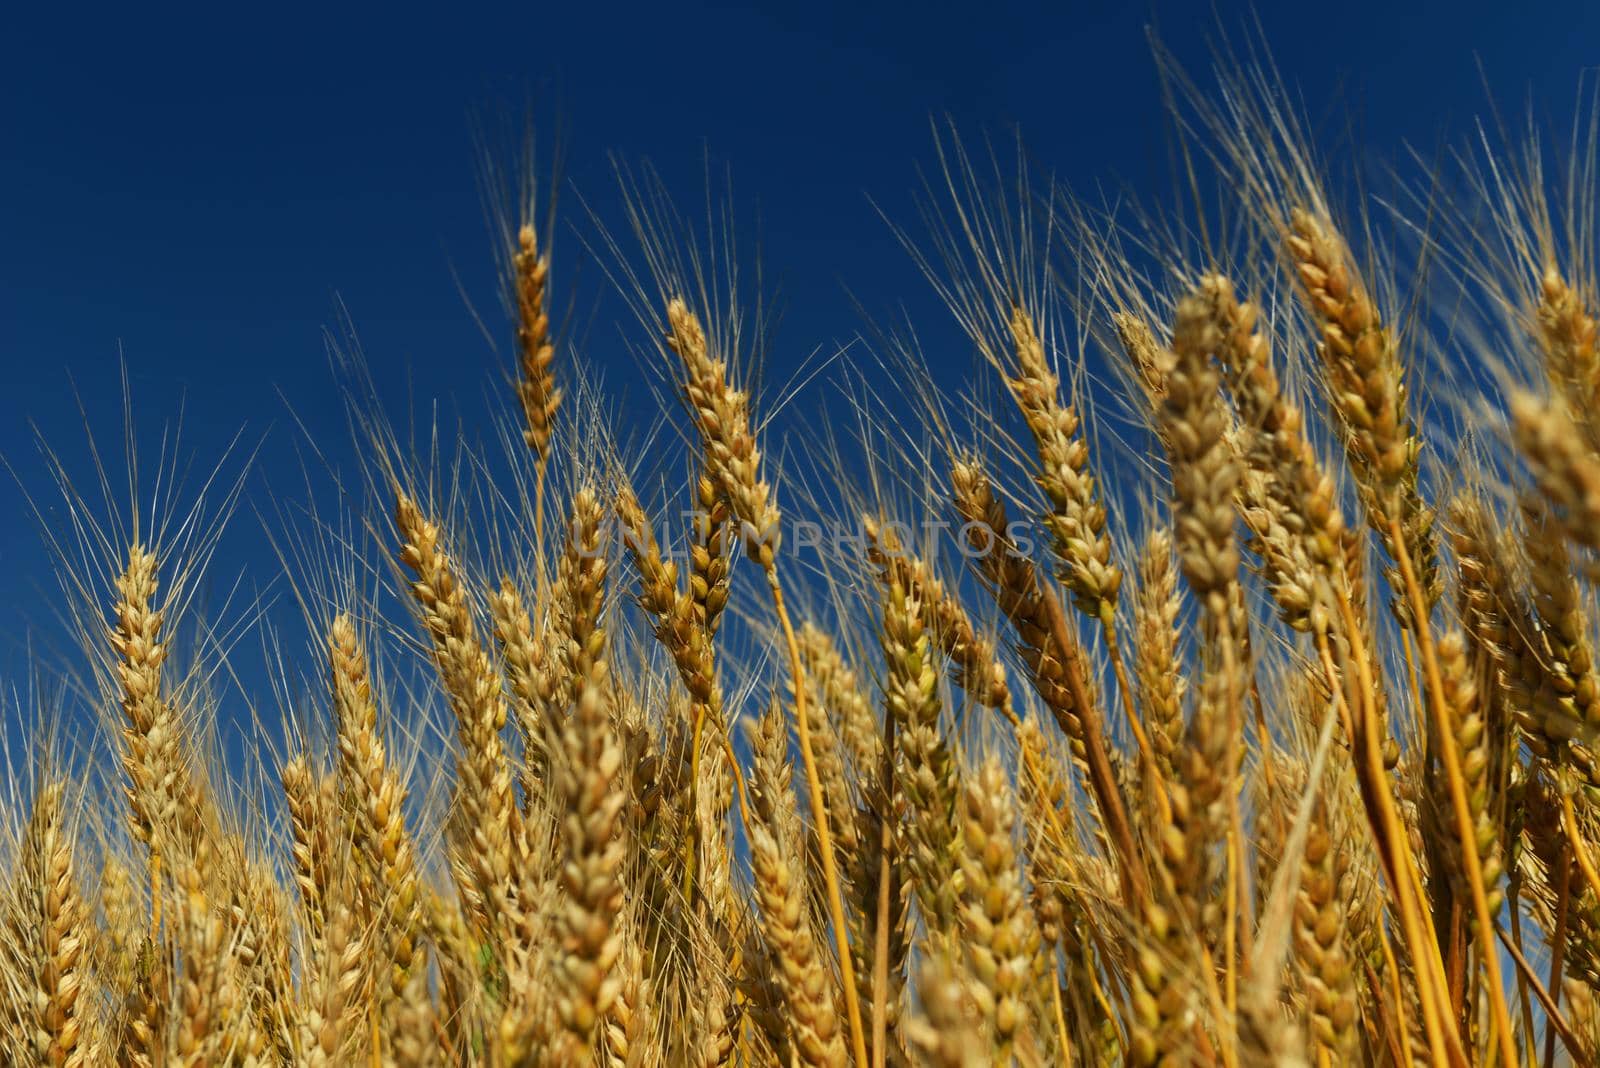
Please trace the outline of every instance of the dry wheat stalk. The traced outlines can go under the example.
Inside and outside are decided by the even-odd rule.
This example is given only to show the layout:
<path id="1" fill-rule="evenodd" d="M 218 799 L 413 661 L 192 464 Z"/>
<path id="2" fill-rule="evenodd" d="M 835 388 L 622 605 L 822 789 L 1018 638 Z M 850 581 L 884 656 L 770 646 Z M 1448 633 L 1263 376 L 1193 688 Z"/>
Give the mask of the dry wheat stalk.
<path id="1" fill-rule="evenodd" d="M 1446 274 L 1462 270 L 1463 294 L 1505 319 L 1484 354 L 1473 331 L 1438 336 L 1426 317 L 1398 327 L 1368 281 L 1387 273 L 1385 235 L 1365 278 L 1277 101 L 1234 81 L 1187 138 L 1214 122 L 1247 215 L 1277 234 L 1309 313 L 1267 321 L 1275 281 L 1228 227 L 1214 249 L 1235 277 L 1183 268 L 1188 241 L 1153 226 L 1141 240 L 1189 291 L 1166 295 L 1064 204 L 1085 248 L 1052 257 L 1044 285 L 1088 286 L 1081 331 L 1109 310 L 1126 384 L 1167 459 L 1171 520 L 1148 502 L 1150 484 L 1107 496 L 1089 466 L 1087 393 L 1065 398 L 1041 309 L 1048 297 L 1001 281 L 1032 275 L 1033 246 L 975 194 L 937 240 L 980 256 L 979 276 L 940 285 L 1030 431 L 1013 450 L 1004 414 L 973 400 L 982 452 L 959 456 L 950 475 L 961 532 L 978 576 L 1010 628 L 1029 686 L 1014 689 L 985 619 L 967 614 L 962 580 L 910 549 L 888 513 L 927 507 L 926 442 L 886 440 L 870 491 L 794 486 L 793 500 L 865 517 L 866 559 L 782 560 L 776 498 L 793 484 L 767 481 L 749 384 L 733 368 L 738 317 L 709 332 L 686 300 L 668 300 L 665 340 L 698 435 L 687 565 L 668 554 L 624 484 L 616 496 L 638 580 L 636 605 L 610 604 L 598 468 L 614 450 L 568 448 L 549 321 L 548 263 L 531 229 L 516 235 L 507 266 L 517 316 L 519 430 L 535 454 L 533 529 L 469 450 L 449 496 L 488 513 L 483 543 L 444 550 L 439 526 L 406 492 L 396 506 L 401 559 L 431 653 L 421 684 L 382 688 L 367 657 L 388 601 L 347 606 L 290 673 L 327 677 L 327 724 L 296 722 L 279 797 L 258 797 L 259 763 L 240 770 L 214 680 L 232 670 L 209 639 L 182 665 L 169 650 L 178 610 L 210 550 L 189 522 L 152 523 L 177 538 L 135 539 L 113 574 L 110 633 L 89 606 L 86 632 L 119 738 L 103 768 L 94 741 L 47 721 L 0 805 L 0 1062 L 129 1066 L 1586 1064 L 1600 1044 L 1600 670 L 1593 664 L 1600 551 L 1600 366 L 1589 265 L 1593 237 L 1586 194 L 1568 197 L 1563 232 L 1538 191 L 1502 188 L 1500 172 L 1472 192 L 1507 197 L 1487 242 L 1473 214 L 1430 230 Z M 1542 370 L 1542 393 L 1436 397 L 1507 425 L 1457 442 L 1408 393 L 1406 354 L 1450 345 L 1500 366 Z M 988 469 L 1020 459 L 1043 497 L 1049 566 L 1023 552 Z M 1372 538 L 1340 516 L 1347 477 L 1391 560 L 1400 627 L 1373 618 L 1363 555 Z M 1322 457 L 1285 365 L 1316 351 L 1343 455 Z M 553 577 L 541 533 L 546 469 L 570 457 L 577 476 Z M 1126 530 L 1142 530 L 1129 682 L 1117 641 Z M 767 583 L 774 613 L 764 626 L 734 597 L 734 528 Z M 1423 448 L 1454 448 L 1448 531 L 1423 495 Z M 651 270 L 704 283 L 693 253 L 650 246 Z M 946 438 L 946 382 L 926 375 L 927 440 Z M 459 561 L 480 556 L 508 577 L 476 590 Z M 746 751 L 728 737 L 741 716 L 767 705 Z M 767 642 L 781 634 L 788 690 L 768 676 Z M 1105 630 L 1103 643 L 1080 641 L 1070 599 Z M 63 767 L 123 794 L 61 787 Z M 1261 583 L 1240 574 L 1241 517 Z M 601 403 L 585 388 L 581 415 L 602 435 Z M 349 577 L 304 576 L 304 589 L 349 589 Z M 116 524 L 83 532 L 120 557 Z M 946 714 L 939 658 L 962 695 Z M 1277 614 L 1251 618 L 1255 595 L 1271 593 Z M 796 632 L 786 592 L 815 615 Z M 402 465 L 382 457 L 373 469 L 394 486 Z M 1063 740 L 1048 739 L 1035 710 L 1049 711 Z"/>

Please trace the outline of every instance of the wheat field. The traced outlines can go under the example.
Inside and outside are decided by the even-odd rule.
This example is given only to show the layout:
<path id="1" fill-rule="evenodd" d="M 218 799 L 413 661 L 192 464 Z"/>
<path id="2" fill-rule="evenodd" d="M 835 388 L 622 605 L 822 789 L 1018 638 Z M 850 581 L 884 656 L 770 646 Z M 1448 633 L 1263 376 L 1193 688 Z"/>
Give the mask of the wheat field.
<path id="1" fill-rule="evenodd" d="M 287 581 L 311 635 L 274 644 L 284 722 L 259 713 L 245 753 L 218 741 L 230 641 L 198 617 L 198 591 L 240 487 L 218 475 L 186 507 L 165 496 L 97 504 L 106 474 L 52 468 L 69 516 L 48 531 L 82 662 L 65 689 L 97 714 L 78 726 L 39 708 L 0 807 L 0 1009 L 6 1062 L 20 1065 L 787 1066 L 1593 1064 L 1600 1058 L 1600 618 L 1600 349 L 1593 139 L 1581 131 L 1555 167 L 1536 137 L 1480 137 L 1378 195 L 1344 185 L 1345 155 L 1320 155 L 1274 75 L 1246 64 L 1192 80 L 1163 57 L 1189 180 L 1186 202 L 1112 211 L 940 130 L 922 227 L 901 227 L 912 283 L 933 287 L 978 369 L 966 379 L 920 356 L 915 323 L 839 353 L 814 373 L 840 381 L 834 423 L 780 436 L 762 303 L 721 216 L 686 223 L 656 180 L 622 173 L 626 218 L 583 243 L 619 295 L 662 415 L 649 435 L 626 434 L 578 331 L 565 329 L 554 214 L 520 194 L 499 226 L 509 380 L 502 411 L 479 416 L 496 459 L 441 423 L 409 441 L 353 386 L 350 426 L 367 460 L 332 515 L 278 541 Z M 895 406 L 861 383 L 869 360 L 904 388 Z"/>

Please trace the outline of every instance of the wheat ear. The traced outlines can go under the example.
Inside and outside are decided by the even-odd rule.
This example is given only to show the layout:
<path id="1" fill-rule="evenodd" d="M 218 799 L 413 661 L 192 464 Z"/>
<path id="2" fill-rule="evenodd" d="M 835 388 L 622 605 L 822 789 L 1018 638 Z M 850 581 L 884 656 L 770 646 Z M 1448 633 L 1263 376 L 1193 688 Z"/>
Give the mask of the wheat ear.
<path id="1" fill-rule="evenodd" d="M 796 1062 L 811 1068 L 841 1068 L 846 1062 L 845 1047 L 831 989 L 832 981 L 817 950 L 810 921 L 803 868 L 804 852 L 789 767 L 783 755 L 788 739 L 776 707 L 765 715 L 761 729 L 770 736 L 758 747 L 756 791 L 762 800 L 753 806 L 759 815 L 752 828 L 751 853 L 754 882 L 767 948 L 777 965 Z"/>
<path id="2" fill-rule="evenodd" d="M 700 320 L 680 298 L 668 302 L 669 347 L 679 356 L 684 368 L 683 387 L 698 428 L 711 475 L 719 484 L 743 530 L 747 554 L 763 568 L 787 649 L 795 697 L 795 716 L 813 823 L 820 841 L 825 887 L 851 1035 L 852 1052 L 858 1064 L 867 1062 L 867 1052 L 849 943 L 848 928 L 827 812 L 830 802 L 823 791 L 812 740 L 802 657 L 776 566 L 781 517 L 761 472 L 761 455 L 753 434 L 747 394 L 729 384 L 726 363 L 713 355 Z"/>
<path id="3" fill-rule="evenodd" d="M 1421 440 L 1407 410 L 1407 386 L 1395 336 L 1364 284 L 1348 248 L 1330 219 L 1313 211 L 1298 208 L 1291 213 L 1286 249 L 1320 333 L 1318 349 L 1324 364 L 1330 400 L 1342 424 L 1347 455 L 1372 526 L 1398 565 L 1401 538 L 1423 592 L 1423 605 L 1431 612 L 1440 595 L 1436 542 L 1432 527 L 1433 517 L 1419 495 Z M 1397 609 L 1403 621 L 1425 626 L 1425 620 L 1408 620 L 1410 609 L 1402 589 Z"/>
<path id="4" fill-rule="evenodd" d="M 964 522 L 963 530 L 1000 609 L 1013 624 L 1023 658 L 1045 703 L 1087 767 L 1091 791 L 1118 858 L 1125 896 L 1129 904 L 1146 899 L 1148 887 L 1107 750 L 1100 712 L 1088 691 L 1081 647 L 1053 590 L 1043 584 L 1033 563 L 1017 551 L 1005 506 L 995 494 L 987 474 L 971 459 L 962 459 L 952 466 L 953 499 Z"/>
<path id="5" fill-rule="evenodd" d="M 398 775 L 390 768 L 378 729 L 377 712 L 367 660 L 350 617 L 341 613 L 330 626 L 328 636 L 342 803 L 353 815 L 353 851 L 361 870 L 362 921 L 372 927 L 371 937 L 383 948 L 388 976 L 373 968 L 373 982 L 388 981 L 390 996 L 403 996 L 413 961 L 419 920 L 416 846 L 404 825 L 405 792 Z M 380 996 L 374 989 L 369 1008 L 372 1054 L 377 1068 L 381 1068 Z"/>
<path id="6" fill-rule="evenodd" d="M 78 888 L 74 870 L 73 843 L 64 805 L 64 786 L 53 781 L 38 789 L 16 862 L 16 881 L 11 890 L 11 905 L 18 913 L 5 937 L 23 943 L 5 948 L 20 957 L 6 982 L 20 984 L 19 1006 L 23 1011 L 26 1040 L 36 1064 L 53 1068 L 85 1068 L 89 1051 L 81 1041 L 87 1016 L 91 1018 L 93 1003 L 84 995 L 85 951 L 91 944 L 94 923 Z"/>
<path id="7" fill-rule="evenodd" d="M 1597 324 L 1579 292 L 1553 263 L 1548 265 L 1540 281 L 1538 303 L 1535 316 L 1539 339 L 1544 352 L 1546 374 L 1583 430 L 1591 449 L 1600 449 L 1600 347 L 1597 343 Z"/>
<path id="8" fill-rule="evenodd" d="M 565 858 L 559 882 L 566 898 L 555 919 L 562 984 L 557 1003 L 562 1021 L 570 1037 L 567 1063 L 584 1064 L 592 1061 L 592 1038 L 599 1021 L 604 1018 L 622 983 L 615 970 L 622 943 L 615 926 L 623 902 L 619 874 L 626 852 L 619 818 L 626 795 L 620 775 L 622 752 L 604 704 L 605 663 L 596 658 L 584 676 L 577 705 L 563 732 L 562 795 L 566 801 Z"/>
<path id="9" fill-rule="evenodd" d="M 1036 1051 L 1045 1020 L 1042 1012 L 1046 978 L 1054 985 L 1053 968 L 1044 951 L 1037 924 L 1023 892 L 1022 869 L 1015 842 L 1015 802 L 999 759 L 992 754 L 964 786 L 960 807 L 962 830 L 961 870 L 963 874 L 961 918 L 980 1008 L 986 1016 L 995 1058 L 1006 1062 L 1017 1049 Z"/>
<path id="10" fill-rule="evenodd" d="M 466 864 L 481 920 L 492 930 L 504 920 L 513 869 L 512 848 L 518 822 L 507 759 L 501 735 L 507 717 L 500 679 L 479 636 L 478 628 L 454 564 L 441 544 L 439 528 L 405 491 L 397 491 L 395 522 L 401 541 L 400 560 L 415 574 L 409 588 L 432 644 L 435 662 L 455 716 L 461 751 L 458 761 Z"/>
<path id="11" fill-rule="evenodd" d="M 1050 532 L 1061 579 L 1079 609 L 1100 625 L 1116 679 L 1124 715 L 1146 765 L 1152 768 L 1156 757 L 1139 715 L 1116 627 L 1116 607 L 1124 573 L 1113 561 L 1111 540 L 1106 528 L 1106 511 L 1089 464 L 1089 452 L 1076 408 L 1059 400 L 1059 385 L 1033 314 L 1020 304 L 1013 307 L 1009 322 L 1017 373 L 1006 380 L 1034 439 L 1038 464 L 1034 480 L 1051 504 L 1042 521 Z M 1168 811 L 1167 797 L 1158 776 L 1150 775 L 1150 786 L 1164 822 Z"/>
<path id="12" fill-rule="evenodd" d="M 517 247 L 510 260 L 516 309 L 516 336 L 519 376 L 516 387 L 525 422 L 524 437 L 527 445 L 535 453 L 536 475 L 535 498 L 535 542 L 543 566 L 543 507 L 547 473 L 555 421 L 564 394 L 554 378 L 555 349 L 548 312 L 549 255 L 539 250 L 537 233 L 532 225 L 524 224 L 517 233 Z"/>

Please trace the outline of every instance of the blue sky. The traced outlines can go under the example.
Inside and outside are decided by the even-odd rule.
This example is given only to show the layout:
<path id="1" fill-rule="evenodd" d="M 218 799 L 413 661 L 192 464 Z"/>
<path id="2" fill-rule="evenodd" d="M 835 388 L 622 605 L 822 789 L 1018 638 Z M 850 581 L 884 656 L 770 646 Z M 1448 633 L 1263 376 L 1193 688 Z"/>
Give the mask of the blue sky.
<path id="1" fill-rule="evenodd" d="M 652 162 L 685 200 L 701 194 L 704 153 L 730 168 L 739 202 L 761 224 L 764 270 L 783 291 L 786 318 L 773 373 L 788 372 L 816 347 L 848 339 L 859 325 L 845 286 L 874 308 L 927 300 L 924 284 L 867 198 L 909 223 L 917 164 L 931 160 L 930 116 L 948 114 L 971 133 L 1021 131 L 1034 155 L 1079 189 L 1106 181 L 1155 198 L 1165 186 L 1168 145 L 1144 26 L 1154 21 L 1177 54 L 1201 68 L 1217 13 L 1203 4 L 1161 3 L 661 5 L 508 5 L 500 10 L 210 5 L 190 12 L 41 4 L 10 8 L 0 29 L 0 451 L 33 487 L 44 482 L 28 422 L 34 420 L 72 467 L 84 453 L 73 383 L 114 450 L 125 359 L 140 423 L 153 430 L 187 406 L 187 446 L 204 459 L 245 426 L 264 442 L 248 493 L 294 490 L 299 469 L 291 410 L 338 453 L 348 440 L 321 337 L 342 298 L 374 366 L 402 404 L 407 391 L 476 409 L 505 373 L 465 307 L 495 308 L 473 132 L 532 114 L 544 132 L 562 128 L 568 179 L 606 218 L 619 219 L 608 154 Z M 1329 22 L 1313 4 L 1264 5 L 1259 17 L 1280 67 L 1321 131 L 1356 128 L 1376 157 L 1397 157 L 1406 141 L 1435 146 L 1443 125 L 1460 135 L 1486 102 L 1479 61 L 1498 102 L 1565 124 L 1600 32 L 1600 13 L 1581 3 L 1533 14 L 1495 3 L 1348 4 Z M 48 631 L 52 584 L 38 533 L 9 477 L 0 489 L 0 677 L 17 684 L 32 627 Z M 216 562 L 221 582 L 244 570 L 270 580 L 275 569 L 253 515 L 237 520 Z M 578 274 L 590 302 L 604 282 L 570 235 L 559 245 L 558 285 Z M 603 322 L 586 356 L 626 381 L 632 360 Z"/>

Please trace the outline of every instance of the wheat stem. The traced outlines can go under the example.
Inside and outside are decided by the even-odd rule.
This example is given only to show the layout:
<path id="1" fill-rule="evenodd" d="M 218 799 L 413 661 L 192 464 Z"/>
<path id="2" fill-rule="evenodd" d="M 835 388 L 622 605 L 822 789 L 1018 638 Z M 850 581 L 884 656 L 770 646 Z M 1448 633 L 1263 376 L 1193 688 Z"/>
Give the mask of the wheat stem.
<path id="1" fill-rule="evenodd" d="M 1440 1006 L 1433 990 L 1434 974 L 1428 961 L 1438 957 L 1434 944 L 1425 939 L 1418 916 L 1419 908 L 1410 873 L 1409 847 L 1403 847 L 1405 832 L 1389 794 L 1382 755 L 1366 702 L 1371 692 L 1370 676 L 1359 640 L 1350 641 L 1360 679 L 1358 711 L 1344 706 L 1343 686 L 1328 645 L 1327 632 L 1319 631 L 1316 638 L 1330 688 L 1340 706 L 1341 718 L 1349 725 L 1352 749 L 1362 793 L 1375 834 L 1379 854 L 1400 913 L 1402 931 L 1416 967 L 1416 978 L 1424 1023 L 1435 1068 L 1448 1063 L 1439 1015 Z M 1347 633 L 1353 634 L 1355 621 L 1345 600 L 1335 598 L 1345 617 Z"/>
<path id="2" fill-rule="evenodd" d="M 1476 842 L 1476 823 L 1471 810 L 1457 744 L 1456 726 L 1445 696 L 1424 596 L 1416 577 L 1398 518 L 1390 520 L 1390 532 L 1413 614 L 1413 628 L 1422 658 L 1431 710 L 1438 727 L 1436 734 L 1445 766 L 1469 888 L 1483 945 L 1482 957 L 1491 988 L 1488 994 L 1501 1052 L 1507 1066 L 1516 1062 L 1514 1036 L 1501 979 L 1499 960 L 1489 935 L 1495 928 L 1485 895 L 1483 870 Z"/>
<path id="3" fill-rule="evenodd" d="M 794 685 L 796 725 L 807 782 L 810 809 L 822 862 L 827 904 L 837 952 L 843 998 L 849 1019 L 852 1049 L 856 1064 L 868 1064 L 865 1039 L 849 943 L 847 924 L 828 819 L 827 806 L 817 768 L 806 705 L 807 690 L 799 644 L 784 598 L 775 563 L 768 558 L 764 563 L 775 612 L 786 642 Z"/>

